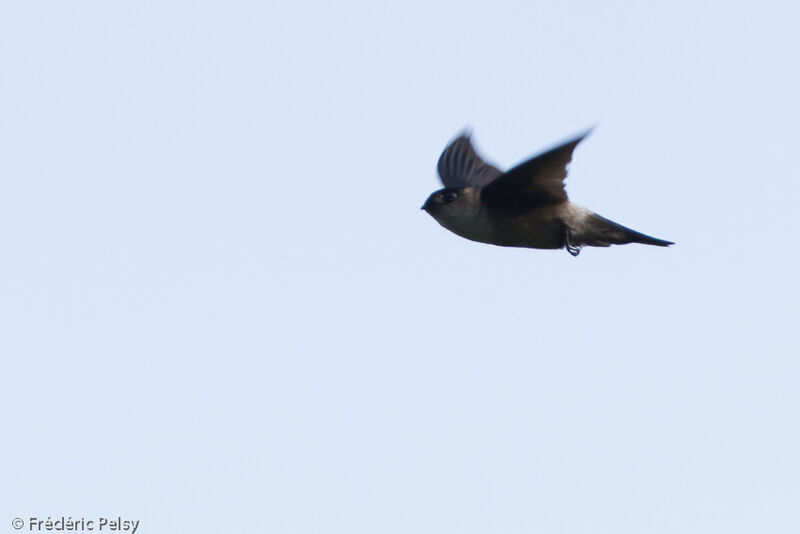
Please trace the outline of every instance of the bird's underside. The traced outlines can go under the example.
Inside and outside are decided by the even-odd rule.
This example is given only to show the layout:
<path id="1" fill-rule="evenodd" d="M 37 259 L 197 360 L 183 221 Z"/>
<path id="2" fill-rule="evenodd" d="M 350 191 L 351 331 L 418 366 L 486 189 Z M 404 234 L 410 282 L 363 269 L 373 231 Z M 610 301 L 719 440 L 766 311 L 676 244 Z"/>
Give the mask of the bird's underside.
<path id="1" fill-rule="evenodd" d="M 569 201 L 564 186 L 567 166 L 577 145 L 589 132 L 530 159 L 504 173 L 478 156 L 466 135 L 459 136 L 442 153 L 438 165 L 439 173 L 445 188 L 430 195 L 423 208 L 443 226 L 456 234 L 471 240 L 500 246 L 548 249 L 566 248 L 571 255 L 577 256 L 583 246 L 607 247 L 614 244 L 639 243 L 658 246 L 668 246 L 674 243 L 643 234 L 623 226 Z"/>
<path id="2" fill-rule="evenodd" d="M 632 243 L 639 243 L 660 246 L 668 246 L 672 243 L 643 234 L 609 220 L 579 205 L 567 201 L 555 205 L 536 208 L 512 218 L 502 217 L 495 217 L 488 211 L 478 215 L 468 224 L 464 224 L 459 221 L 439 220 L 440 224 L 457 234 L 470 240 L 507 247 L 546 249 L 557 249 L 566 248 L 571 255 L 577 256 L 583 246 L 603 247 Z"/>

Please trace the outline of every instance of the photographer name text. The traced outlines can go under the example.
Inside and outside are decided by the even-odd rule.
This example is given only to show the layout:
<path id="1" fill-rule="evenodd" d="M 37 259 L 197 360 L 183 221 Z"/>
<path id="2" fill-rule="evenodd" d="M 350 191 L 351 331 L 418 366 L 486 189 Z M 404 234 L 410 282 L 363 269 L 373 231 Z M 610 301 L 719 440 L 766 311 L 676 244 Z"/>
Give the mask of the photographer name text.
<path id="1" fill-rule="evenodd" d="M 67 517 L 62 516 L 56 518 L 48 517 L 45 519 L 34 517 L 28 519 L 27 531 L 126 531 L 132 534 L 137 531 L 139 524 L 139 520 L 130 520 L 119 517 L 99 517 L 96 519 L 86 519 L 82 517 L 74 520 L 71 516 Z"/>

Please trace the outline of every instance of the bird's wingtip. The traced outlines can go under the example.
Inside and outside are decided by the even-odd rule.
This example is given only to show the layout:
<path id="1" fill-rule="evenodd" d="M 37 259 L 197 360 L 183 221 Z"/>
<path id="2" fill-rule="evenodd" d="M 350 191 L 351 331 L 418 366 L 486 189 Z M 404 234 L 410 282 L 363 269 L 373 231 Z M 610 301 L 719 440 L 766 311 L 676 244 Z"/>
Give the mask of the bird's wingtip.
<path id="1" fill-rule="evenodd" d="M 467 125 L 457 134 L 456 138 L 460 138 L 462 137 L 467 139 L 471 139 L 472 134 L 473 130 L 472 126 L 468 125 Z"/>
<path id="2" fill-rule="evenodd" d="M 599 123 L 595 123 L 593 124 L 587 128 L 577 136 L 579 139 L 583 139 L 589 136 L 597 128 L 598 124 Z"/>

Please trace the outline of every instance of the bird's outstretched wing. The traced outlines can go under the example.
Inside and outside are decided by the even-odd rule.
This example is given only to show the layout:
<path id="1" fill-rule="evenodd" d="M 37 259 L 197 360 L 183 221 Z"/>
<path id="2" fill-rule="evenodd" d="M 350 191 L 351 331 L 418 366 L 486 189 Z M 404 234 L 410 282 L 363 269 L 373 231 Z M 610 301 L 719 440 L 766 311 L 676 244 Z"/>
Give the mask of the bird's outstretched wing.
<path id="1" fill-rule="evenodd" d="M 461 134 L 448 145 L 440 156 L 438 163 L 438 173 L 443 184 L 447 187 L 461 188 L 470 186 L 475 187 L 482 187 L 488 184 L 501 175 L 501 171 L 478 156 L 467 134 Z"/>
<path id="2" fill-rule="evenodd" d="M 571 160 L 574 149 L 592 130 L 588 130 L 580 135 L 560 145 L 530 159 L 511 169 L 483 188 L 481 198 L 488 205 L 501 209 L 508 214 L 512 214 L 516 211 L 526 211 L 532 208 L 560 203 L 569 200 L 563 184 L 567 174 L 567 165 Z"/>

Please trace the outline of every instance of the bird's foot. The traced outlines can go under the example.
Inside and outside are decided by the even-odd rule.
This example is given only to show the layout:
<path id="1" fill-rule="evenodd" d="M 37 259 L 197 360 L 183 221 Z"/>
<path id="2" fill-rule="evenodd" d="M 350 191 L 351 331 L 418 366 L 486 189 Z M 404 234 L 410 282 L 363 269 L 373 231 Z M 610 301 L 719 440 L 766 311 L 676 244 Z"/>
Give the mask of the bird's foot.
<path id="1" fill-rule="evenodd" d="M 574 257 L 578 256 L 581 250 L 582 246 L 580 245 L 573 245 L 570 241 L 570 233 L 568 230 L 565 234 L 566 238 L 566 248 L 569 253 Z"/>

